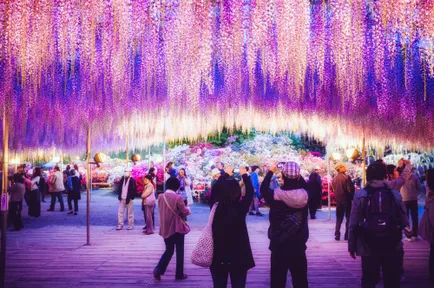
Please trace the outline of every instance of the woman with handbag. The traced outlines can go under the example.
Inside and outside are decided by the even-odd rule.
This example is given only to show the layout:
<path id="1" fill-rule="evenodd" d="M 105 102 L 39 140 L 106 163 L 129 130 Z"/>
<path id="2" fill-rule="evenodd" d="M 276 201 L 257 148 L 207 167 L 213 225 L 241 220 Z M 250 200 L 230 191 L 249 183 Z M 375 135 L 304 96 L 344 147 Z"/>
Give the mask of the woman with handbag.
<path id="1" fill-rule="evenodd" d="M 239 172 L 242 177 L 246 188 L 246 192 L 245 196 L 241 198 L 241 188 L 239 183 L 233 176 L 233 169 L 227 166 L 226 173 L 219 178 L 220 192 L 217 196 L 217 200 L 218 204 L 216 208 L 212 225 L 212 230 L 214 250 L 212 261 L 210 269 L 215 288 L 220 288 L 227 287 L 228 276 L 230 276 L 232 288 L 244 288 L 246 285 L 247 271 L 255 266 L 246 225 L 246 216 L 253 198 L 254 191 L 252 183 L 245 167 L 240 167 Z"/>
<path id="2" fill-rule="evenodd" d="M 162 276 L 166 271 L 167 267 L 171 260 L 176 246 L 176 280 L 183 280 L 188 277 L 184 273 L 184 242 L 185 234 L 190 233 L 190 228 L 185 221 L 185 217 L 191 214 L 190 209 L 184 204 L 184 200 L 182 196 L 176 193 L 180 187 L 180 181 L 175 177 L 170 177 L 166 183 L 166 192 L 158 196 L 158 208 L 160 216 L 160 234 L 164 239 L 166 249 L 161 258 L 153 273 L 154 279 L 160 281 Z"/>
<path id="3" fill-rule="evenodd" d="M 434 284 L 434 169 L 432 168 L 427 171 L 426 176 L 427 180 L 426 180 L 429 191 L 428 196 L 426 199 L 426 208 L 419 225 L 419 232 L 421 237 L 425 240 L 429 241 L 430 243 L 429 271 L 429 278 Z"/>

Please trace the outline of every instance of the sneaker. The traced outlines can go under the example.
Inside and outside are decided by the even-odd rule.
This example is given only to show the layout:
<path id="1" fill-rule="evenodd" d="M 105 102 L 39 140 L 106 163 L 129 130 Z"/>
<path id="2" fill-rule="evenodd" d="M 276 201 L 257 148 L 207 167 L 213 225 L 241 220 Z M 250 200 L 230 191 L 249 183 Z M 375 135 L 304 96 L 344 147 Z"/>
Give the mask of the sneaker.
<path id="1" fill-rule="evenodd" d="M 311 218 L 309 219 L 313 220 L 317 219 L 316 216 L 311 216 Z"/>
<path id="2" fill-rule="evenodd" d="M 74 215 L 78 215 L 77 211 L 76 213 L 75 211 Z"/>
<path id="3" fill-rule="evenodd" d="M 150 235 L 154 234 L 154 232 L 150 232 L 146 231 L 142 233 L 145 235 Z"/>
<path id="4" fill-rule="evenodd" d="M 340 236 L 335 236 L 335 240 L 338 241 L 340 241 Z"/>
<path id="5" fill-rule="evenodd" d="M 75 212 L 72 211 L 70 211 L 66 214 L 73 214 Z"/>
<path id="6" fill-rule="evenodd" d="M 130 226 L 126 229 L 129 230 L 133 230 L 134 227 L 132 226 Z"/>
<path id="7" fill-rule="evenodd" d="M 122 230 L 124 228 L 121 226 L 119 226 L 115 229 L 118 230 Z"/>
<path id="8" fill-rule="evenodd" d="M 147 226 L 145 226 L 141 229 L 144 230 L 148 229 L 147 228 Z"/>

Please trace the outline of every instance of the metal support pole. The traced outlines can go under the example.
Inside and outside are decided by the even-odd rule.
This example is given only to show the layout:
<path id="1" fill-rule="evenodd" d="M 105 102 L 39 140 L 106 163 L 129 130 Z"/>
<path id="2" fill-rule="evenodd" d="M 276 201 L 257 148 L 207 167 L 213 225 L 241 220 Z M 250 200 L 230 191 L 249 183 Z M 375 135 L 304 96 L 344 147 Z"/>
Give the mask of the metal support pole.
<path id="1" fill-rule="evenodd" d="M 151 147 L 152 146 L 148 145 L 148 172 L 150 168 L 151 158 Z"/>
<path id="2" fill-rule="evenodd" d="M 1 234 L 0 269 L 0 287 L 5 287 L 6 252 L 6 233 L 7 227 L 8 205 L 8 195 L 7 191 L 8 181 L 8 169 L 9 153 L 8 149 L 9 125 L 6 111 L 6 107 L 4 107 L 3 112 L 3 163 L 1 195 L 1 217 L 2 221 L 1 225 Z"/>
<path id="3" fill-rule="evenodd" d="M 166 163 L 166 140 L 164 136 L 163 149 L 163 165 L 164 173 L 163 177 L 164 181 L 163 186 L 163 194 L 166 190 L 166 181 L 165 176 L 166 178 L 166 173 L 165 168 L 167 164 Z"/>
<path id="4" fill-rule="evenodd" d="M 129 154 L 128 156 L 129 150 L 129 139 L 127 134 L 126 139 L 126 167 L 130 166 L 129 165 Z"/>
<path id="5" fill-rule="evenodd" d="M 328 220 L 331 220 L 331 202 L 330 187 L 331 183 L 330 178 L 331 178 L 330 167 L 330 162 L 331 158 L 330 158 L 329 154 L 326 155 L 327 159 L 327 179 L 328 185 L 327 184 L 328 193 Z"/>
<path id="6" fill-rule="evenodd" d="M 362 145 L 362 161 L 363 159 L 362 166 L 362 187 L 365 187 L 366 185 L 366 155 L 365 138 L 363 134 Z"/>
<path id="7" fill-rule="evenodd" d="M 87 147 L 86 151 L 87 165 L 86 174 L 87 172 L 86 179 L 86 187 L 87 191 L 86 198 L 86 226 L 87 238 L 86 244 L 90 246 L 90 196 L 92 187 L 91 174 L 91 143 L 91 129 L 89 125 L 87 136 Z"/>

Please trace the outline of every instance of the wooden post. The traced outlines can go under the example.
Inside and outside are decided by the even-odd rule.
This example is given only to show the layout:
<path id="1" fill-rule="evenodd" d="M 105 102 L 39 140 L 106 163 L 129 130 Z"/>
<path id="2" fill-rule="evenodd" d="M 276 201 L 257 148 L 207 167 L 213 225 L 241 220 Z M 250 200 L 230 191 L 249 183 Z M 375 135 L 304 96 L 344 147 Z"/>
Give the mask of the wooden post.
<path id="1" fill-rule="evenodd" d="M 5 106 L 3 109 L 3 164 L 2 162 L 3 168 L 2 174 L 1 209 L 2 226 L 1 233 L 1 240 L 0 263 L 0 287 L 5 287 L 6 251 L 6 233 L 7 227 L 8 205 L 8 195 L 7 191 L 8 181 L 8 169 L 9 153 L 8 149 L 9 125 Z"/>
<path id="2" fill-rule="evenodd" d="M 365 138 L 363 133 L 362 146 L 362 161 L 363 159 L 362 166 L 362 187 L 365 187 L 366 185 L 366 155 Z"/>
<path id="3" fill-rule="evenodd" d="M 87 138 L 87 147 L 86 151 L 87 165 L 86 174 L 87 172 L 86 179 L 86 187 L 87 191 L 86 198 L 86 226 L 87 238 L 86 244 L 90 246 L 90 196 L 92 187 L 91 174 L 91 143 L 91 129 L 89 125 L 88 129 Z"/>

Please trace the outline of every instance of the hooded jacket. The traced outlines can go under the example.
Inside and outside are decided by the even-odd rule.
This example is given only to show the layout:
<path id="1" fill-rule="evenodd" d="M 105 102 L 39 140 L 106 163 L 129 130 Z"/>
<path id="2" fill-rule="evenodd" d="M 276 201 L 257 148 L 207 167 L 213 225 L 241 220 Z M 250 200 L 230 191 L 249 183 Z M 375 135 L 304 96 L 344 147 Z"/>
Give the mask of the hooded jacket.
<path id="1" fill-rule="evenodd" d="M 309 236 L 307 216 L 308 216 L 308 208 L 307 204 L 308 200 L 307 184 L 303 179 L 290 181 L 279 188 L 273 190 L 269 188 L 273 174 L 270 170 L 265 177 L 260 187 L 261 195 L 270 206 L 270 212 L 269 216 L 270 226 L 269 231 L 280 226 L 287 216 L 301 211 L 302 218 L 302 222 L 300 231 L 287 240 L 287 243 L 277 244 L 274 239 L 270 239 L 270 244 L 269 249 L 272 251 L 288 251 L 302 249 L 307 241 Z"/>

